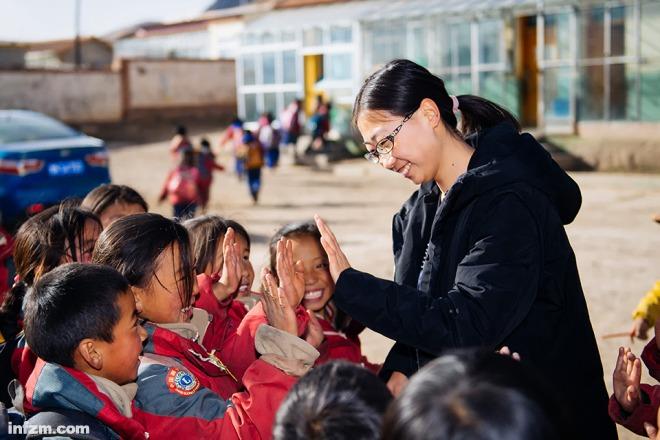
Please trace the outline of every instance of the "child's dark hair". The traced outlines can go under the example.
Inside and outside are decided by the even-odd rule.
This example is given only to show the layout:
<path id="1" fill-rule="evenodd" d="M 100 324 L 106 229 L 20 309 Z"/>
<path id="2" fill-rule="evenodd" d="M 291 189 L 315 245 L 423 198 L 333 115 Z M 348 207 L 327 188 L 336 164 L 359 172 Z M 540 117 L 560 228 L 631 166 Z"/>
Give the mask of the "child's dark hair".
<path id="1" fill-rule="evenodd" d="M 222 246 L 222 241 L 227 230 L 227 225 L 225 221 L 222 217 L 215 215 L 206 215 L 186 220 L 183 224 L 189 232 L 191 241 L 192 253 L 195 271 L 201 275 L 209 265 L 215 273 L 221 269 L 214 266 L 218 246 Z"/>
<path id="2" fill-rule="evenodd" d="M 461 117 L 461 130 L 459 134 L 457 118 L 453 111 L 453 103 L 442 79 L 432 74 L 425 68 L 409 60 L 397 59 L 390 62 L 367 78 L 357 94 L 353 109 L 353 122 L 357 123 L 358 116 L 365 110 L 383 110 L 397 116 L 404 117 L 415 112 L 424 98 L 432 99 L 439 109 L 442 121 L 450 132 L 466 137 L 503 122 L 509 122 L 520 131 L 521 127 L 517 119 L 506 109 L 486 99 L 472 95 L 457 95 Z"/>
<path id="3" fill-rule="evenodd" d="M 277 412 L 273 435 L 275 440 L 331 439 L 370 440 L 379 440 L 382 417 L 392 397 L 385 384 L 375 375 L 361 366 L 343 361 L 332 361 L 312 370 L 300 379 L 293 387 Z"/>
<path id="4" fill-rule="evenodd" d="M 84 240 L 84 229 L 87 221 L 94 221 L 101 230 L 101 223 L 95 215 L 87 211 L 75 207 L 59 206 L 53 206 L 28 219 L 18 230 L 14 244 L 13 257 L 18 279 L 7 294 L 0 308 L 0 330 L 6 338 L 16 334 L 20 330 L 18 323 L 24 297 L 28 288 L 36 282 L 39 277 L 57 267 L 68 252 L 74 262 L 80 260 L 76 243 L 82 244 Z"/>
<path id="5" fill-rule="evenodd" d="M 438 358 L 414 375 L 402 393 L 388 409 L 384 419 L 382 431 L 384 440 L 429 440 L 437 438 L 491 440 L 527 439 L 552 440 L 561 438 L 559 433 L 563 426 L 558 402 L 544 382 L 525 365 L 507 356 L 497 354 L 486 350 L 475 349 L 461 351 Z"/>
<path id="6" fill-rule="evenodd" d="M 200 145 L 203 147 L 210 148 L 210 143 L 207 138 L 202 138 L 200 141 Z"/>
<path id="7" fill-rule="evenodd" d="M 183 278 L 177 284 L 177 289 L 183 305 L 190 304 L 194 285 L 194 273 L 188 231 L 179 223 L 154 213 L 144 213 L 121 218 L 112 223 L 101 235 L 96 245 L 92 259 L 95 263 L 108 265 L 119 271 L 128 281 L 130 285 L 142 288 L 148 288 L 156 270 L 159 257 L 167 247 L 178 244 L 181 261 L 181 273 Z M 172 268 L 176 263 L 172 261 Z"/>
<path id="8" fill-rule="evenodd" d="M 187 134 L 187 130 L 186 126 L 182 125 L 177 125 L 175 129 L 176 134 L 183 136 L 186 136 Z"/>
<path id="9" fill-rule="evenodd" d="M 109 207 L 116 203 L 120 203 L 130 205 L 139 205 L 148 213 L 148 205 L 142 196 L 132 188 L 126 185 L 106 184 L 102 184 L 89 192 L 82 201 L 81 207 L 90 211 L 96 215 L 99 216 Z"/>
<path id="10" fill-rule="evenodd" d="M 186 149 L 181 150 L 181 159 L 180 163 L 181 165 L 185 165 L 191 167 L 195 166 L 196 155 L 194 150 L 190 148 L 186 148 Z"/>
<path id="11" fill-rule="evenodd" d="M 251 242 L 250 237 L 246 229 L 239 223 L 233 220 L 225 219 L 225 223 L 228 228 L 232 228 L 237 236 L 241 236 L 246 242 L 248 250 L 251 246 Z"/>
<path id="12" fill-rule="evenodd" d="M 58 267 L 41 277 L 35 284 L 27 298 L 25 309 L 25 335 L 27 343 L 35 354 L 45 361 L 59 364 L 68 367 L 74 367 L 73 355 L 76 348 L 83 339 L 90 338 L 109 342 L 113 342 L 113 330 L 120 317 L 117 301 L 120 295 L 131 295 L 127 281 L 119 272 L 107 266 L 91 264 L 69 263 Z"/>

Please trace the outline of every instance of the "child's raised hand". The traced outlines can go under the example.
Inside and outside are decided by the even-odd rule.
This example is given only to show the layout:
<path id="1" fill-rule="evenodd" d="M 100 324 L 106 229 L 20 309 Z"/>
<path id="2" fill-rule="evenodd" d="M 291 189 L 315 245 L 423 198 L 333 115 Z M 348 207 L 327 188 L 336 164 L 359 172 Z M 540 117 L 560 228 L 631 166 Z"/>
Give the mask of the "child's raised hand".
<path id="1" fill-rule="evenodd" d="M 262 302 L 266 316 L 270 325 L 278 329 L 289 333 L 298 337 L 298 329 L 296 316 L 294 308 L 289 303 L 282 289 L 278 287 L 274 277 L 267 268 L 262 269 L 262 283 L 264 291 L 262 297 Z"/>
<path id="2" fill-rule="evenodd" d="M 636 338 L 644 340 L 648 338 L 648 334 L 649 326 L 647 322 L 644 318 L 639 317 L 634 319 L 630 334 L 631 339 Z"/>
<path id="3" fill-rule="evenodd" d="M 321 243 L 328 256 L 330 273 L 333 279 L 336 283 L 341 273 L 345 270 L 351 267 L 346 256 L 341 249 L 334 234 L 324 221 L 317 214 L 314 218 L 321 235 Z"/>
<path id="4" fill-rule="evenodd" d="M 322 344 L 325 337 L 323 332 L 323 328 L 315 315 L 311 310 L 307 310 L 307 313 L 310 318 L 305 337 L 306 342 L 307 342 L 314 347 L 317 348 Z"/>
<path id="5" fill-rule="evenodd" d="M 214 289 L 214 293 L 217 299 L 221 301 L 233 294 L 238 289 L 241 277 L 240 261 L 235 240 L 235 233 L 232 228 L 228 228 L 223 240 L 223 264 L 221 276 L 219 281 Z"/>
<path id="6" fill-rule="evenodd" d="M 291 241 L 285 238 L 281 238 L 277 243 L 276 260 L 276 269 L 280 284 L 278 285 L 285 293 L 290 304 L 295 307 L 299 305 L 303 298 L 305 289 L 304 272 L 304 267 L 300 261 L 294 264 L 293 259 L 292 245 Z"/>
<path id="7" fill-rule="evenodd" d="M 631 413 L 636 409 L 640 402 L 641 361 L 631 352 L 630 348 L 619 347 L 618 356 L 613 376 L 613 383 L 614 395 L 619 404 L 626 412 Z"/>

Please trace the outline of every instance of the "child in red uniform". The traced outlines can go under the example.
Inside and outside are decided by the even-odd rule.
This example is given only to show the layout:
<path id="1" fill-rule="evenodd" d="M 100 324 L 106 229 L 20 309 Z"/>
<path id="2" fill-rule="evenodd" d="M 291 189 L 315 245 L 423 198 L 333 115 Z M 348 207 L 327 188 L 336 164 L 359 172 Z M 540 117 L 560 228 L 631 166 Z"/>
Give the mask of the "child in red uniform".
<path id="1" fill-rule="evenodd" d="M 159 199 L 159 202 L 165 201 L 166 197 L 173 207 L 173 216 L 176 218 L 185 218 L 194 216 L 199 202 L 199 193 L 200 177 L 199 172 L 194 163 L 194 153 L 191 148 L 183 151 L 181 155 L 181 160 L 178 166 L 173 169 L 168 175 L 163 185 Z"/>
<path id="2" fill-rule="evenodd" d="M 297 376 L 305 373 L 319 353 L 307 343 L 287 334 L 296 324 L 277 317 L 287 310 L 279 307 L 269 309 L 272 313 L 267 320 L 276 322 L 277 328 L 268 326 L 266 322 L 258 329 L 255 342 L 247 348 L 262 354 L 239 374 L 232 366 L 231 360 L 225 353 L 208 351 L 200 343 L 211 323 L 207 312 L 192 307 L 197 289 L 188 233 L 182 225 L 156 214 L 141 214 L 116 220 L 101 236 L 94 252 L 94 261 L 118 269 L 127 279 L 132 288 L 141 317 L 147 321 L 144 325 L 149 337 L 138 373 L 138 389 L 136 400 L 142 411 L 147 414 L 145 425 L 152 435 L 185 438 L 216 436 L 223 438 L 270 438 L 275 410 Z M 236 243 L 228 243 L 227 259 L 235 259 Z M 248 392 L 235 394 L 239 386 L 244 386 Z"/>
<path id="3" fill-rule="evenodd" d="M 202 139 L 200 142 L 200 149 L 197 155 L 197 167 L 199 171 L 200 178 L 199 187 L 199 201 L 203 212 L 206 212 L 207 207 L 210 196 L 210 190 L 213 180 L 213 172 L 216 170 L 223 171 L 225 167 L 215 162 L 215 156 L 211 149 L 210 142 L 206 139 Z"/>

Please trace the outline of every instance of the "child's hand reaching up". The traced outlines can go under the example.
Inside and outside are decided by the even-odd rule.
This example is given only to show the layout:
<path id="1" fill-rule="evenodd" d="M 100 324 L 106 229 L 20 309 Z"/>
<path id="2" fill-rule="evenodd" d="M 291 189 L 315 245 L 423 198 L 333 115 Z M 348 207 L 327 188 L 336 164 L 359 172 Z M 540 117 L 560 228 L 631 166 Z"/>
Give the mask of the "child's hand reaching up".
<path id="1" fill-rule="evenodd" d="M 618 403 L 626 412 L 631 413 L 636 409 L 640 402 L 641 361 L 631 352 L 630 348 L 619 347 L 618 357 L 613 375 L 613 383 L 614 395 Z"/>
<path id="2" fill-rule="evenodd" d="M 266 267 L 262 272 L 262 283 L 264 287 L 264 291 L 262 297 L 262 302 L 266 316 L 270 325 L 278 329 L 289 333 L 298 337 L 298 329 L 295 308 L 291 306 L 282 288 L 278 287 L 274 277 Z"/>
<path id="3" fill-rule="evenodd" d="M 289 302 L 294 308 L 299 305 L 303 298 L 305 291 L 304 268 L 300 260 L 294 264 L 293 259 L 292 245 L 291 241 L 281 237 L 277 244 L 276 265 L 277 275 L 279 279 L 279 286 L 286 295 Z"/>
<path id="4" fill-rule="evenodd" d="M 232 228 L 228 228 L 223 241 L 223 265 L 221 275 L 219 282 L 215 284 L 213 290 L 214 294 L 219 301 L 223 301 L 237 291 L 241 278 L 240 260 L 238 254 L 237 245 L 235 241 L 235 233 Z"/>

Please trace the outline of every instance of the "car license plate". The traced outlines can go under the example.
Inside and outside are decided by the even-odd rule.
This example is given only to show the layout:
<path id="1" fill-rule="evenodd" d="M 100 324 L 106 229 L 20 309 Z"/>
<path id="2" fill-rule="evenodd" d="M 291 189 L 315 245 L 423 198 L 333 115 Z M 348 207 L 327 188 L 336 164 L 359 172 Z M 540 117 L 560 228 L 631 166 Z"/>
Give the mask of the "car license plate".
<path id="1" fill-rule="evenodd" d="M 50 176 L 56 176 L 79 175 L 84 172 L 84 163 L 80 160 L 72 160 L 70 161 L 65 161 L 55 162 L 48 165 L 48 172 Z"/>

